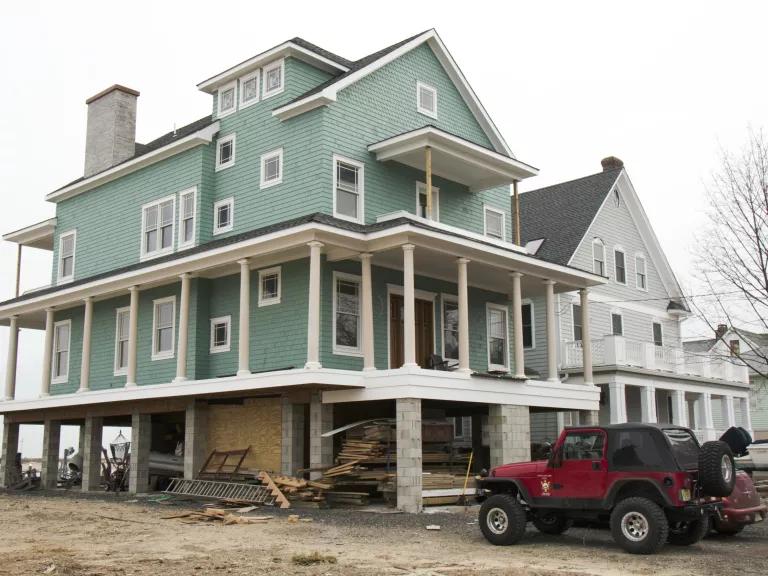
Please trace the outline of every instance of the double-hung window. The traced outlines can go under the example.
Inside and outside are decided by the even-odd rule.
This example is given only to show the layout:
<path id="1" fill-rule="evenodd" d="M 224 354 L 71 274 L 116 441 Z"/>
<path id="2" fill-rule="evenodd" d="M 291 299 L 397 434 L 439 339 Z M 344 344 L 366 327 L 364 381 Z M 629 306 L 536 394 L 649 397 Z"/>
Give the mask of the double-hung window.
<path id="1" fill-rule="evenodd" d="M 236 107 L 237 103 L 236 98 L 236 94 L 237 82 L 231 82 L 218 89 L 218 117 L 223 117 L 236 111 Z"/>
<path id="2" fill-rule="evenodd" d="M 75 250 L 76 244 L 76 231 L 73 230 L 60 235 L 59 239 L 58 276 L 58 283 L 71 282 L 74 278 Z"/>
<path id="3" fill-rule="evenodd" d="M 433 87 L 417 81 L 417 111 L 421 113 L 436 119 L 437 117 L 437 90 Z"/>
<path id="4" fill-rule="evenodd" d="M 67 381 L 69 368 L 70 354 L 71 324 L 70 319 L 54 323 L 53 338 L 52 373 L 51 375 L 53 383 L 62 383 Z"/>
<path id="5" fill-rule="evenodd" d="M 130 308 L 121 308 L 116 311 L 116 327 L 115 350 L 115 360 L 114 371 L 115 375 L 123 375 L 127 373 L 128 361 L 128 353 L 130 329 Z"/>
<path id="6" fill-rule="evenodd" d="M 646 260 L 644 256 L 638 253 L 635 258 L 636 280 L 636 288 L 643 290 L 647 290 L 647 283 Z"/>
<path id="7" fill-rule="evenodd" d="M 601 276 L 605 276 L 605 247 L 603 243 L 600 239 L 597 238 L 593 240 L 592 248 L 593 252 L 593 272 Z"/>
<path id="8" fill-rule="evenodd" d="M 661 322 L 653 322 L 652 327 L 652 332 L 654 344 L 657 346 L 663 346 L 663 330 Z"/>
<path id="9" fill-rule="evenodd" d="M 486 236 L 504 241 L 505 216 L 503 211 L 488 206 L 484 206 L 484 232 Z"/>
<path id="10" fill-rule="evenodd" d="M 260 75 L 258 69 L 257 71 L 242 77 L 239 81 L 240 109 L 244 108 L 253 104 L 259 101 L 259 85 Z"/>
<path id="11" fill-rule="evenodd" d="M 218 139 L 217 143 L 216 158 L 216 171 L 223 170 L 235 165 L 236 139 L 236 134 L 233 133 Z"/>
<path id="12" fill-rule="evenodd" d="M 283 179 L 283 148 L 266 153 L 261 156 L 261 171 L 260 188 L 266 188 L 281 183 Z"/>
<path id="13" fill-rule="evenodd" d="M 261 307 L 280 303 L 281 299 L 281 267 L 275 267 L 270 269 L 260 270 L 258 274 L 259 282 L 258 305 Z"/>
<path id="14" fill-rule="evenodd" d="M 262 98 L 265 99 L 283 92 L 284 88 L 284 60 L 281 59 L 268 65 L 263 68 L 263 77 L 264 75 Z"/>
<path id="15" fill-rule="evenodd" d="M 153 301 L 153 327 L 152 350 L 152 360 L 156 360 L 170 358 L 174 357 L 175 310 L 176 297 L 170 297 Z"/>
<path id="16" fill-rule="evenodd" d="M 621 314 L 617 312 L 613 312 L 611 315 L 611 321 L 612 335 L 617 336 L 623 336 L 623 318 Z"/>
<path id="17" fill-rule="evenodd" d="M 489 303 L 487 305 L 487 332 L 488 362 L 490 371 L 508 371 L 508 347 L 507 343 L 508 339 L 507 310 L 505 306 Z"/>
<path id="18" fill-rule="evenodd" d="M 432 186 L 432 211 L 430 216 L 427 215 L 427 201 L 426 184 L 418 181 L 417 186 L 416 209 L 417 216 L 424 218 L 428 218 L 435 221 L 439 221 L 439 188 Z"/>
<path id="19" fill-rule="evenodd" d="M 334 284 L 333 303 L 334 354 L 359 355 L 361 350 L 361 340 L 360 292 L 361 286 L 359 277 L 345 274 L 335 273 L 333 279 Z"/>
<path id="20" fill-rule="evenodd" d="M 364 168 L 363 164 L 334 155 L 334 173 L 333 177 L 334 185 L 334 216 L 344 219 L 359 222 L 363 222 L 364 178 Z"/>
<path id="21" fill-rule="evenodd" d="M 231 325 L 231 316 L 212 318 L 210 321 L 210 352 L 215 353 L 226 352 L 230 351 Z"/>
<path id="22" fill-rule="evenodd" d="M 173 252 L 174 225 L 175 197 L 171 197 L 143 206 L 143 215 L 142 257 L 153 257 Z"/>
<path id="23" fill-rule="evenodd" d="M 442 355 L 445 360 L 454 360 L 458 361 L 458 325 L 459 321 L 458 310 L 458 304 L 456 300 L 443 297 L 443 313 L 442 324 L 443 332 L 443 353 Z"/>
<path id="24" fill-rule="evenodd" d="M 233 228 L 233 218 L 234 198 L 228 198 L 214 203 L 214 223 L 213 234 L 215 235 L 231 231 Z"/>
<path id="25" fill-rule="evenodd" d="M 521 305 L 521 312 L 523 331 L 523 345 L 525 349 L 531 349 L 535 348 L 535 338 L 534 319 L 533 302 L 528 302 Z"/>
<path id="26" fill-rule="evenodd" d="M 189 247 L 194 245 L 195 239 L 196 203 L 196 187 L 182 192 L 179 195 L 179 248 Z"/>
<path id="27" fill-rule="evenodd" d="M 582 311 L 582 307 L 578 304 L 572 304 L 572 314 L 573 336 L 573 340 L 577 342 L 583 340 Z"/>
<path id="28" fill-rule="evenodd" d="M 614 258 L 615 276 L 616 282 L 622 284 L 626 284 L 626 263 L 625 254 L 623 250 L 619 248 L 614 248 Z"/>

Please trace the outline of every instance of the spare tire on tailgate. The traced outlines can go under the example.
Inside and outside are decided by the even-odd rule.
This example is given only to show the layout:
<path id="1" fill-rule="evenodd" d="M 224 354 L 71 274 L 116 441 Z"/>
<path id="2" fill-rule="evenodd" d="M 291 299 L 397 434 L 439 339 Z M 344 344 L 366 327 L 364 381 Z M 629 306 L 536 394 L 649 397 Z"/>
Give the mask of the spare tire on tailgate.
<path id="1" fill-rule="evenodd" d="M 711 441 L 703 444 L 699 456 L 698 480 L 706 496 L 724 497 L 731 494 L 735 485 L 735 464 L 733 454 L 730 448 L 724 441 Z"/>

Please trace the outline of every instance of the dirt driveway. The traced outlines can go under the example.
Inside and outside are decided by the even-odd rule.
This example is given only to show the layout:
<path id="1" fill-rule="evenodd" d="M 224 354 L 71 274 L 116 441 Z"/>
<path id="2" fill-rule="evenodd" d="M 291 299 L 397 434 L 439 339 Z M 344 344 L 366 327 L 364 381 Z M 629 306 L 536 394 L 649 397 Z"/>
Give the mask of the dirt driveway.
<path id="1" fill-rule="evenodd" d="M 493 574 L 550 576 L 579 574 L 668 576 L 677 575 L 764 575 L 768 566 L 768 526 L 753 526 L 734 539 L 714 537 L 689 548 L 666 547 L 661 554 L 649 557 L 627 556 L 613 544 L 607 531 L 579 528 L 559 537 L 544 536 L 531 529 L 522 545 L 502 548 L 487 545 L 476 524 L 476 511 L 414 515 L 368 513 L 357 510 L 292 511 L 312 521 L 289 523 L 286 512 L 269 510 L 257 512 L 276 516 L 266 524 L 225 526 L 206 524 L 187 525 L 178 520 L 160 518 L 180 511 L 180 506 L 110 498 L 37 493 L 21 495 L 0 494 L 0 574 L 105 575 L 269 574 L 274 576 L 300 574 L 347 575 L 407 574 L 428 575 Z M 314 554 L 323 562 L 301 565 L 302 556 Z M 442 526 L 440 531 L 426 531 L 428 523 Z"/>

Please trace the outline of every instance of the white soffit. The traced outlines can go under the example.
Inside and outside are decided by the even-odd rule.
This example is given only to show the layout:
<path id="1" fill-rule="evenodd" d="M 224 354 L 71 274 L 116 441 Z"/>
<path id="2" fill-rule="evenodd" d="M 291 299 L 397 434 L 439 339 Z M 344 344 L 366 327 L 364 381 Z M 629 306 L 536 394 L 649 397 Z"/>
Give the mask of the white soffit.
<path id="1" fill-rule="evenodd" d="M 6 241 L 15 243 L 24 246 L 42 249 L 52 251 L 54 247 L 54 234 L 57 221 L 55 217 L 3 235 L 2 239 Z"/>

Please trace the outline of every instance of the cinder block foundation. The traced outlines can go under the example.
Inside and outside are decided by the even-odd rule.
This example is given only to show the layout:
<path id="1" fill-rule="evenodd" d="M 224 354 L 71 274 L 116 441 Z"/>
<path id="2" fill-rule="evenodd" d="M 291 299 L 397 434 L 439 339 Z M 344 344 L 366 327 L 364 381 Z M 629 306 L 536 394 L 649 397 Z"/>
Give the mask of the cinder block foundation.
<path id="1" fill-rule="evenodd" d="M 185 414 L 184 468 L 184 479 L 194 479 L 198 474 L 206 459 L 208 452 L 207 442 L 208 434 L 208 403 L 201 401 L 192 400 L 187 407 Z"/>
<path id="2" fill-rule="evenodd" d="M 53 489 L 57 486 L 59 462 L 61 423 L 55 420 L 45 420 L 44 424 L 43 443 L 42 465 L 41 470 L 41 486 L 46 489 Z"/>
<path id="3" fill-rule="evenodd" d="M 6 417 L 3 426 L 2 451 L 0 465 L 0 487 L 8 488 L 17 480 L 14 468 L 18 451 L 19 439 L 19 424 L 8 422 Z"/>
<path id="4" fill-rule="evenodd" d="M 103 427 L 103 419 L 99 417 L 88 416 L 83 426 L 83 443 L 81 447 L 83 458 L 82 483 L 82 490 L 86 492 L 100 490 L 101 486 L 101 477 L 102 473 L 101 466 L 102 449 Z"/>
<path id="5" fill-rule="evenodd" d="M 525 461 L 530 460 L 530 414 L 528 406 L 510 405 L 490 405 L 488 426 L 490 445 L 490 466 L 494 467 L 505 463 Z"/>
<path id="6" fill-rule="evenodd" d="M 310 436 L 310 468 L 315 468 L 330 467 L 333 462 L 333 437 L 323 438 L 322 434 L 333 429 L 333 404 L 322 404 L 322 396 L 320 392 L 316 392 L 311 395 L 310 404 L 310 426 L 309 430 Z M 310 479 L 318 479 L 323 476 L 321 471 L 314 471 L 310 473 Z"/>
<path id="7" fill-rule="evenodd" d="M 130 454 L 129 489 L 129 493 L 134 494 L 147 492 L 149 488 L 149 455 L 151 444 L 151 415 L 135 412 L 132 416 L 132 433 Z"/>
<path id="8" fill-rule="evenodd" d="M 421 403 L 420 399 L 405 398 L 396 400 L 397 465 L 397 507 L 405 512 L 414 513 L 421 512 L 422 508 L 422 422 Z"/>

